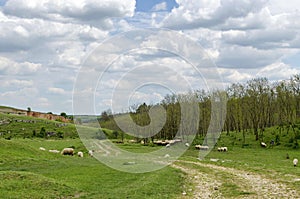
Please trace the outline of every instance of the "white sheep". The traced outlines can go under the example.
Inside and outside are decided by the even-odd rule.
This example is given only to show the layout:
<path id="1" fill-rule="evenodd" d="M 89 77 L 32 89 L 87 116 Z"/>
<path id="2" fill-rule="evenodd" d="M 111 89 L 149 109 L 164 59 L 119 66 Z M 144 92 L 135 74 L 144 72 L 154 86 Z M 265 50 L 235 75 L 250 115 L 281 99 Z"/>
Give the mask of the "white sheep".
<path id="1" fill-rule="evenodd" d="M 188 147 L 191 145 L 189 143 L 185 143 L 185 146 Z"/>
<path id="2" fill-rule="evenodd" d="M 219 147 L 218 150 L 220 152 L 227 152 L 228 150 L 228 148 L 226 147 Z"/>
<path id="3" fill-rule="evenodd" d="M 94 150 L 89 150 L 88 153 L 89 156 L 92 157 L 93 157 L 93 154 Z"/>
<path id="4" fill-rule="evenodd" d="M 195 148 L 199 150 L 208 150 L 210 148 L 207 146 L 195 145 Z"/>
<path id="5" fill-rule="evenodd" d="M 57 150 L 49 150 L 50 153 L 59 153 L 59 151 Z"/>
<path id="6" fill-rule="evenodd" d="M 168 148 L 172 145 L 170 143 L 166 145 L 166 148 Z"/>
<path id="7" fill-rule="evenodd" d="M 43 147 L 38 148 L 43 151 L 47 150 Z"/>
<path id="8" fill-rule="evenodd" d="M 298 163 L 298 159 L 295 158 L 293 161 L 294 167 L 296 167 Z"/>
<path id="9" fill-rule="evenodd" d="M 261 142 L 261 147 L 266 148 L 267 146 L 267 144 L 263 142 Z"/>
<path id="10" fill-rule="evenodd" d="M 64 148 L 61 153 L 63 155 L 72 155 L 73 157 L 74 153 L 74 149 L 72 148 Z"/>
<path id="11" fill-rule="evenodd" d="M 82 159 L 83 155 L 83 152 L 79 151 L 77 154 L 79 158 L 80 156 Z"/>

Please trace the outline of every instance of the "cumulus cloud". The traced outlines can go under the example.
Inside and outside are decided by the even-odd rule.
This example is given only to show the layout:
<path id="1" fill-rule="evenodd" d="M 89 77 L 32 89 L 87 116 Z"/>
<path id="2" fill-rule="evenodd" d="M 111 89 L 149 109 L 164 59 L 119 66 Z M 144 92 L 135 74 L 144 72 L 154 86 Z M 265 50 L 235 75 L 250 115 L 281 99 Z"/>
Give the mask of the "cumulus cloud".
<path id="1" fill-rule="evenodd" d="M 164 19 L 160 25 L 164 27 L 176 29 L 194 29 L 198 27 L 213 27 L 225 23 L 228 19 L 246 17 L 250 13 L 256 13 L 260 11 L 264 6 L 267 2 L 267 0 L 255 0 L 251 1 L 243 0 L 212 0 L 214 1 L 206 0 L 177 0 L 179 7 L 173 9 L 171 13 Z"/>
<path id="2" fill-rule="evenodd" d="M 49 50 L 49 44 L 59 44 L 59 42 L 86 42 L 84 43 L 100 40 L 106 37 L 108 33 L 104 31 L 97 28 L 82 24 L 67 24 L 39 19 L 31 19 L 9 18 L 0 21 L 0 52 L 19 51 L 26 51 L 37 48 L 41 46 L 46 45 L 43 51 Z"/>
<path id="3" fill-rule="evenodd" d="M 120 92 L 120 96 L 132 95 L 132 101 L 159 100 L 167 91 L 160 92 L 156 86 L 154 90 L 136 90 L 137 83 L 152 82 L 167 83 L 182 93 L 184 89 L 182 81 L 186 81 L 196 88 L 205 87 L 204 83 L 199 81 L 198 74 L 193 71 L 186 62 L 170 54 L 160 51 L 155 51 L 152 47 L 157 45 L 161 50 L 171 48 L 176 49 L 185 57 L 189 52 L 195 64 L 200 63 L 201 71 L 209 81 L 214 81 L 216 71 L 205 68 L 206 60 L 195 61 L 204 54 L 193 53 L 194 45 L 185 45 L 180 37 L 173 39 L 172 35 L 162 34 L 157 37 L 144 38 L 144 42 L 139 46 L 134 45 L 144 36 L 135 35 L 135 40 L 125 39 L 121 41 L 115 37 L 111 43 L 103 45 L 101 49 L 95 49 L 108 37 L 134 28 L 165 27 L 178 30 L 186 35 L 202 47 L 216 64 L 226 83 L 242 82 L 257 76 L 265 76 L 272 80 L 279 79 L 284 79 L 300 71 L 295 67 L 297 60 L 288 61 L 292 55 L 300 53 L 300 12 L 296 9 L 299 4 L 298 0 L 292 0 L 287 3 L 282 0 L 176 0 L 178 6 L 170 11 L 166 11 L 167 5 L 164 0 L 154 6 L 150 12 L 135 12 L 135 0 L 73 0 L 8 0 L 0 10 L 0 71 L 2 90 L 0 97 L 1 103 L 9 104 L 26 107 L 34 103 L 36 108 L 71 112 L 71 92 L 76 75 L 83 61 L 90 53 L 98 50 L 105 52 L 107 56 L 94 56 L 84 64 L 93 66 L 99 63 L 106 63 L 111 60 L 115 60 L 103 78 L 103 84 L 95 90 L 90 81 L 91 77 L 96 77 L 103 68 L 94 68 L 88 69 L 85 82 L 88 86 L 80 93 L 85 97 L 96 96 L 101 110 L 105 110 L 114 100 L 118 101 L 121 97 L 112 100 L 111 90 L 117 87 Z M 126 47 L 131 54 L 121 52 L 122 47 Z M 138 48 L 143 50 L 133 52 L 129 50 Z M 19 102 L 23 96 L 27 96 L 26 100 Z M 168 40 L 175 39 L 174 43 Z"/>
<path id="4" fill-rule="evenodd" d="M 134 11 L 135 7 L 135 0 L 125 0 L 121 1 L 117 0 L 75 0 L 77 1 L 69 0 L 8 0 L 3 8 L 3 12 L 6 14 L 23 18 L 38 18 L 56 21 L 63 22 L 67 23 L 76 21 L 83 23 L 91 23 L 95 25 L 101 26 L 103 28 L 111 28 L 112 22 L 110 18 L 117 17 L 129 17 L 133 16 Z"/>
<path id="5" fill-rule="evenodd" d="M 28 62 L 21 62 L 19 63 L 4 57 L 0 57 L 0 74 L 5 75 L 32 75 L 36 72 L 41 68 L 41 64 L 37 64 Z"/>

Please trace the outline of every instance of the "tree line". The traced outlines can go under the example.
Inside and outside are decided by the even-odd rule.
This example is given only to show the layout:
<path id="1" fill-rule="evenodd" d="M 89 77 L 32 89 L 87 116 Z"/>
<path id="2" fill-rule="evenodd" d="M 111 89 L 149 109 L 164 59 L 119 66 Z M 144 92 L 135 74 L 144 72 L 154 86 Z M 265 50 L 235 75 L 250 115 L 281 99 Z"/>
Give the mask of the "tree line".
<path id="1" fill-rule="evenodd" d="M 255 78 L 243 83 L 234 83 L 227 87 L 225 91 L 210 91 L 200 90 L 184 94 L 170 95 L 165 96 L 161 102 L 155 105 L 148 105 L 144 103 L 134 108 L 129 113 L 133 121 L 140 126 L 145 126 L 151 123 L 149 115 L 150 109 L 158 105 L 164 107 L 166 114 L 166 120 L 164 126 L 156 135 L 151 137 L 153 139 L 172 139 L 178 131 L 181 137 L 188 136 L 191 130 L 197 128 L 197 136 L 205 136 L 209 130 L 210 125 L 218 126 L 224 131 L 228 133 L 232 131 L 242 133 L 245 139 L 245 132 L 252 132 L 255 140 L 263 140 L 265 128 L 273 126 L 278 126 L 280 135 L 283 131 L 292 131 L 295 135 L 295 137 L 299 136 L 295 128 L 300 118 L 300 74 L 294 75 L 288 80 L 272 82 L 265 77 Z M 101 127 L 121 131 L 114 118 L 118 117 L 122 117 L 123 114 L 112 115 L 112 112 L 104 111 L 99 119 Z M 195 113 L 195 107 L 185 109 L 186 113 L 184 113 L 182 106 L 188 104 L 192 107 L 196 103 L 200 112 Z M 216 103 L 221 98 L 226 99 L 226 106 Z M 218 113 L 211 108 L 218 106 L 218 111 L 221 110 L 222 114 Z M 199 122 L 195 125 L 193 121 L 196 116 Z"/>

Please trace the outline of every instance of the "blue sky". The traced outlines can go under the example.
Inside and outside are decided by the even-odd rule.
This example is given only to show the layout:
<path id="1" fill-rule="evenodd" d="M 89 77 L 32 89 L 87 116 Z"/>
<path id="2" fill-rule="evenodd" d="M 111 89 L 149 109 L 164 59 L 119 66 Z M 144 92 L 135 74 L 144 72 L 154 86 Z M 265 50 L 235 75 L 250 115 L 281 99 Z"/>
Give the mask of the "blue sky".
<path id="1" fill-rule="evenodd" d="M 6 0 L 0 0 L 0 4 L 1 6 L 5 4 Z"/>
<path id="2" fill-rule="evenodd" d="M 136 11 L 139 12 L 151 12 L 153 8 L 156 5 L 165 2 L 167 6 L 166 7 L 166 11 L 171 11 L 174 7 L 178 7 L 178 5 L 175 0 L 164 0 L 166 1 L 158 0 L 136 0 Z"/>
<path id="3" fill-rule="evenodd" d="M 156 28 L 169 29 L 177 33 L 182 34 L 202 47 L 216 65 L 223 82 L 217 82 L 226 86 L 236 82 L 243 82 L 256 77 L 266 77 L 271 81 L 280 81 L 300 72 L 300 13 L 298 0 L 292 0 L 287 3 L 283 0 L 255 0 L 251 1 L 237 0 L 137 0 L 63 0 L 59 1 L 47 0 L 7 0 L 6 4 L 0 0 L 0 82 L 1 86 L 0 99 L 0 104 L 22 108 L 30 107 L 34 110 L 59 113 L 63 111 L 72 113 L 72 103 L 73 89 L 78 74 L 85 60 L 105 41 L 124 32 L 141 28 Z M 117 65 L 112 65 L 111 72 L 104 83 L 104 87 L 95 93 L 92 88 L 83 91 L 88 94 L 94 94 L 98 100 L 95 106 L 98 112 L 111 108 L 112 96 L 100 94 L 112 92 L 117 86 L 130 93 L 128 99 L 138 102 L 156 102 L 163 99 L 164 95 L 173 92 L 162 85 L 160 90 L 156 84 L 152 88 L 143 86 L 142 80 L 164 83 L 173 86 L 181 92 L 187 91 L 182 88 L 183 79 L 200 90 L 203 85 L 197 79 L 195 74 L 182 59 L 170 54 L 169 56 L 159 51 L 143 49 L 143 46 L 156 45 L 161 49 L 177 46 L 179 50 L 189 49 L 181 38 L 173 42 L 172 35 L 160 37 L 156 42 L 151 37 L 145 38 L 138 51 L 131 54 L 118 54 L 118 60 Z M 116 44 L 106 44 L 103 50 L 113 52 L 128 41 L 124 38 Z M 135 81 L 121 81 L 122 74 L 131 78 Z M 141 82 L 141 86 L 129 91 L 137 82 Z M 157 74 L 157 66 L 165 69 Z M 137 69 L 144 66 L 144 72 Z M 208 82 L 211 76 L 207 71 Z M 135 35 L 137 42 L 140 35 Z M 171 66 L 170 71 L 164 66 Z M 131 77 L 130 71 L 136 75 Z"/>

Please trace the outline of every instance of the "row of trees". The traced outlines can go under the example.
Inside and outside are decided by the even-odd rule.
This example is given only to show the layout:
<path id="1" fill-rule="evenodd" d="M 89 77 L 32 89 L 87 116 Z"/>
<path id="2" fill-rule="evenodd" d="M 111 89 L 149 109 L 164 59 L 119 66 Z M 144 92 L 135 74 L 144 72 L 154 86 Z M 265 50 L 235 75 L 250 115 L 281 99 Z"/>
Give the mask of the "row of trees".
<path id="1" fill-rule="evenodd" d="M 181 137 L 187 136 L 196 129 L 197 135 L 204 136 L 212 129 L 221 129 L 228 132 L 232 131 L 241 132 L 245 135 L 245 131 L 249 130 L 253 131 L 254 138 L 258 140 L 263 137 L 264 128 L 268 127 L 278 125 L 280 133 L 284 129 L 291 129 L 295 132 L 295 125 L 300 118 L 300 75 L 295 75 L 288 80 L 277 82 L 271 82 L 266 78 L 257 78 L 250 80 L 245 83 L 236 83 L 231 85 L 224 91 L 219 91 L 207 92 L 203 90 L 185 94 L 175 95 L 167 95 L 158 105 L 151 105 L 141 104 L 129 113 L 134 123 L 141 126 L 146 126 L 150 124 L 151 120 L 149 116 L 149 111 L 156 106 L 161 106 L 165 109 L 166 115 L 163 127 L 153 138 L 166 139 L 172 139 L 178 131 Z M 103 112 L 100 121 L 100 126 L 116 130 L 122 130 L 114 120 L 118 117 L 123 117 L 123 114 L 113 116 L 107 112 Z M 198 122 L 195 127 L 195 118 L 197 118 Z M 127 125 L 131 125 L 129 120 Z M 143 136 L 143 132 L 138 132 Z"/>

